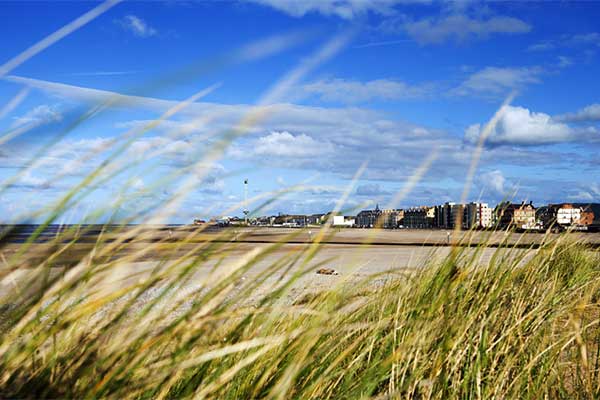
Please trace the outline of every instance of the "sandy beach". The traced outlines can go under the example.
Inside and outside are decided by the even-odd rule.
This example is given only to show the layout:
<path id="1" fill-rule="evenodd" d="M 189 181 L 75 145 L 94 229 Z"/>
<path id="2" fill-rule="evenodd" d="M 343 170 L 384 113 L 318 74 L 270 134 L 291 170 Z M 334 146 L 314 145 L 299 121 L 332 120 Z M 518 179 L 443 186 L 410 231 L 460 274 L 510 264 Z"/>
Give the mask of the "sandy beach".
<path id="1" fill-rule="evenodd" d="M 230 272 L 230 266 L 242 263 L 249 254 L 266 254 L 243 274 L 242 280 L 252 281 L 278 262 L 284 262 L 276 272 L 269 273 L 259 289 L 247 298 L 250 303 L 284 282 L 300 270 L 312 270 L 297 279 L 286 294 L 286 303 L 291 303 L 307 293 L 317 292 L 337 284 L 353 284 L 370 277 L 371 284 L 383 284 L 386 280 L 398 278 L 410 271 L 433 263 L 448 255 L 452 247 L 447 245 L 449 232 L 451 243 L 476 244 L 485 242 L 490 246 L 478 250 L 474 247 L 461 249 L 465 254 L 470 255 L 477 251 L 476 264 L 482 266 L 487 265 L 492 255 L 497 253 L 517 256 L 526 253 L 526 259 L 538 250 L 526 247 L 542 243 L 544 235 L 532 233 L 517 234 L 477 232 L 470 236 L 465 232 L 454 232 L 427 230 L 340 229 L 334 232 L 334 236 L 325 238 L 314 257 L 305 263 L 302 254 L 307 251 L 317 236 L 319 230 L 308 228 L 303 230 L 278 228 L 240 229 L 232 228 L 195 231 L 191 227 L 146 230 L 111 254 L 112 259 L 118 260 L 118 272 L 114 271 L 104 284 L 116 289 L 130 284 L 148 274 L 159 265 L 166 265 L 184 255 L 200 254 L 206 250 L 206 243 L 218 242 L 218 250 L 205 262 L 197 266 L 193 276 L 181 290 L 192 291 L 199 286 L 206 286 Z M 0 284 L 0 295 L 7 296 L 35 273 L 35 257 L 28 257 L 30 264 L 4 274 Z M 54 263 L 52 274 L 63 274 L 78 263 L 92 248 L 91 243 L 79 243 L 71 246 Z M 570 236 L 570 240 L 579 240 L 589 243 L 600 243 L 600 234 L 580 233 Z M 21 248 L 22 244 L 4 245 L 0 259 L 7 260 Z M 28 253 L 33 254 L 40 253 L 40 262 L 51 244 L 33 244 Z M 520 244 L 524 248 L 508 250 L 497 247 L 503 242 Z M 316 274 L 314 270 L 321 267 L 336 270 L 337 275 Z M 557 235 L 552 235 L 546 239 L 556 239 Z M 292 266 L 291 260 L 300 257 Z M 271 247 L 282 242 L 275 250 Z M 284 260 L 290 260 L 290 265 L 285 264 Z M 155 244 L 149 248 L 149 241 Z"/>

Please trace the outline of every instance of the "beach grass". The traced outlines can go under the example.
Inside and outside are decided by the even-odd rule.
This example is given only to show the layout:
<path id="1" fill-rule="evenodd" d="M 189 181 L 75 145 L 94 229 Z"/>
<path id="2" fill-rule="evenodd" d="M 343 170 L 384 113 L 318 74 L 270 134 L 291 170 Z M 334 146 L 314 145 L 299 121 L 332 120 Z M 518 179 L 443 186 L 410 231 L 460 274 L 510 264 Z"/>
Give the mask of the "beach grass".
<path id="1" fill-rule="evenodd" d="M 296 279 L 319 268 L 308 261 L 314 256 L 312 246 L 282 255 L 277 262 L 265 268 L 252 279 L 243 279 L 246 273 L 286 241 L 241 255 L 236 265 L 220 263 L 228 249 L 223 242 L 197 243 L 195 251 L 170 257 L 167 252 L 146 275 L 125 266 L 141 254 L 128 254 L 111 261 L 102 256 L 106 250 L 114 253 L 114 242 L 96 245 L 97 258 L 89 253 L 75 266 L 52 275 L 52 257 L 47 257 L 18 294 L 3 300 L 0 391 L 3 397 L 220 398 L 595 398 L 599 396 L 599 312 L 600 264 L 598 254 L 565 235 L 529 252 L 499 247 L 485 267 L 474 262 L 483 245 L 474 249 L 456 248 L 446 257 L 392 279 L 377 280 L 375 276 L 349 281 L 340 277 L 338 283 L 291 304 L 282 301 Z M 193 286 L 193 290 L 183 290 L 201 268 L 211 272 Z M 128 285 L 113 285 L 115 273 Z M 123 268 L 132 276 L 123 277 Z"/>

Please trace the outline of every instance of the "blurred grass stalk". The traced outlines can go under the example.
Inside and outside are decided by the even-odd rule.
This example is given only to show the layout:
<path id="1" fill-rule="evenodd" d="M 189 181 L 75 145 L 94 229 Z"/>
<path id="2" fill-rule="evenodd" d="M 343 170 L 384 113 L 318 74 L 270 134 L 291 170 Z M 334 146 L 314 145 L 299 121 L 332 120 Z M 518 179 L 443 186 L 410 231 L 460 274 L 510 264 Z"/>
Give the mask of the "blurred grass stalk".
<path id="1" fill-rule="evenodd" d="M 184 397 L 249 398 L 253 397 L 350 398 L 369 396 L 455 398 L 597 398 L 598 390 L 599 309 L 600 280 L 598 256 L 576 242 L 549 242 L 533 253 L 509 248 L 499 249 L 486 266 L 477 265 L 477 255 L 486 246 L 458 249 L 456 254 L 383 282 L 375 276 L 349 281 L 299 299 L 291 306 L 284 301 L 295 281 L 326 263 L 305 263 L 312 253 L 310 245 L 294 251 L 281 251 L 275 262 L 265 266 L 262 260 L 284 247 L 286 240 L 247 252 L 235 242 L 204 241 L 173 255 L 158 243 L 150 246 L 164 257 L 144 269 L 136 268 L 131 253 L 111 259 L 96 256 L 114 243 L 98 244 L 61 276 L 52 274 L 53 253 L 22 286 L 23 291 L 3 300 L 0 391 L 4 397 Z M 185 247 L 179 240 L 171 247 Z M 232 258 L 227 255 L 243 250 Z"/>
<path id="2" fill-rule="evenodd" d="M 0 397 L 137 398 L 291 398 L 596 398 L 600 397 L 599 257 L 566 235 L 557 239 L 546 236 L 540 248 L 524 251 L 510 246 L 507 236 L 486 265 L 480 265 L 479 257 L 492 237 L 491 232 L 474 248 L 457 247 L 445 258 L 434 257 L 420 268 L 406 271 L 392 279 L 387 271 L 363 278 L 340 277 L 339 282 L 324 290 L 306 294 L 287 304 L 292 288 L 305 276 L 331 261 L 314 258 L 325 241 L 336 233 L 325 224 L 306 246 L 289 248 L 286 243 L 306 233 L 299 229 L 278 242 L 248 250 L 237 240 L 249 231 L 226 230 L 208 236 L 204 229 L 174 229 L 174 239 L 148 225 L 126 226 L 141 219 L 161 224 L 176 212 L 183 198 L 202 182 L 209 166 L 222 157 L 227 146 L 270 115 L 275 104 L 310 70 L 336 53 L 348 39 L 342 35 L 329 42 L 274 85 L 251 111 L 228 131 L 209 136 L 218 139 L 198 152 L 198 162 L 156 180 L 150 190 L 171 179 L 186 178 L 172 196 L 118 220 L 110 218 L 94 243 L 80 243 L 90 225 L 141 194 L 127 195 L 125 187 L 114 203 L 90 211 L 83 224 L 63 227 L 47 244 L 36 243 L 44 228 L 55 223 L 93 190 L 141 163 L 120 157 L 130 144 L 209 90 L 204 90 L 166 113 L 154 123 L 112 142 L 104 162 L 49 208 L 30 214 L 30 219 L 46 218 L 37 231 L 22 246 L 0 241 L 2 285 L 13 287 L 0 302 Z M 390 204 L 394 208 L 424 175 L 435 158 L 433 151 Z M 289 191 L 307 188 L 303 185 L 253 199 L 257 214 Z M 111 99 L 90 109 L 56 139 L 60 139 L 100 111 L 111 108 Z M 339 212 L 366 165 L 361 167 L 334 209 Z M 480 155 L 482 142 L 473 158 L 465 189 L 465 197 Z M 28 92 L 23 91 L 1 110 L 4 117 Z M 245 61 L 266 52 L 250 46 L 253 52 L 241 52 Z M 215 116 L 207 115 L 194 119 L 193 124 L 209 125 Z M 272 51 L 284 49 L 287 42 L 275 39 Z M 23 168 L 26 172 L 37 162 L 35 158 Z M 10 187 L 11 179 L 0 187 L 2 193 Z M 463 242 L 472 240 L 475 232 L 464 235 Z M 373 242 L 371 232 L 365 239 L 365 245 Z M 35 53 L 16 58 L 19 63 Z"/>

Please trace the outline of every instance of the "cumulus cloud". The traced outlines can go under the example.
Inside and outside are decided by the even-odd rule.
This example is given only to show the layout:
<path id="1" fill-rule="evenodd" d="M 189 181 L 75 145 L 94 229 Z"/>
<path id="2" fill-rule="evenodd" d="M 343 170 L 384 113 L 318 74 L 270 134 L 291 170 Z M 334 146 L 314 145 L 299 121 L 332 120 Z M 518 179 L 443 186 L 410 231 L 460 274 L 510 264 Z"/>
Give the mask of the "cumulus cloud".
<path id="1" fill-rule="evenodd" d="M 573 113 L 568 113 L 557 117 L 558 120 L 570 122 L 593 122 L 600 121 L 600 104 L 596 103 L 585 107 L 584 108 Z"/>
<path id="2" fill-rule="evenodd" d="M 157 30 L 152 27 L 145 21 L 139 17 L 132 15 L 128 15 L 123 18 L 117 21 L 119 25 L 128 31 L 136 36 L 141 38 L 145 38 L 153 36 L 157 34 Z"/>
<path id="3" fill-rule="evenodd" d="M 526 108 L 515 106 L 506 106 L 505 111 L 487 139 L 487 143 L 494 145 L 522 145 L 526 146 L 530 145 L 551 144 L 573 141 L 586 138 L 588 134 L 593 134 L 594 132 L 590 130 L 576 130 L 566 124 L 553 119 L 550 115 L 539 112 L 533 112 Z M 465 136 L 466 140 L 473 143 L 477 142 L 481 133 L 482 128 L 482 124 L 473 124 L 466 129 Z"/>
<path id="4" fill-rule="evenodd" d="M 183 162 L 185 160 L 190 163 L 193 162 L 194 149 L 187 140 L 175 139 L 175 140 L 168 137 L 160 136 L 151 137 L 138 139 L 132 143 L 128 149 L 129 154 L 133 157 L 143 159 L 148 159 L 158 157 L 174 158 Z"/>
<path id="5" fill-rule="evenodd" d="M 309 95 L 314 95 L 323 101 L 344 103 L 348 104 L 366 102 L 374 100 L 395 100 L 421 98 L 427 95 L 430 91 L 430 87 L 424 86 L 414 86 L 397 80 L 387 79 L 380 79 L 363 82 L 354 80 L 336 79 L 329 79 L 309 83 L 302 86 L 302 91 Z"/>
<path id="6" fill-rule="evenodd" d="M 294 157 L 306 157 L 325 155 L 331 147 L 326 143 L 320 142 L 305 134 L 294 135 L 286 131 L 280 132 L 275 131 L 267 135 L 257 139 L 253 148 L 253 153 L 259 156 Z"/>
<path id="7" fill-rule="evenodd" d="M 65 177 L 84 176 L 100 165 L 105 155 L 107 150 L 113 142 L 110 138 L 93 138 L 73 140 L 65 140 L 60 142 L 50 149 L 42 156 L 37 158 L 33 164 L 34 169 L 41 172 L 49 179 L 61 179 Z M 25 163 L 28 157 L 25 157 L 21 160 L 13 160 L 17 162 Z"/>
<path id="8" fill-rule="evenodd" d="M 425 182 L 439 182 L 439 179 L 461 180 L 469 164 L 473 148 L 471 142 L 462 140 L 444 132 L 390 118 L 388 114 L 358 107 L 331 108 L 280 103 L 266 106 L 265 118 L 258 121 L 233 143 L 224 156 L 224 160 L 234 163 L 243 162 L 255 166 L 290 168 L 322 172 L 344 178 L 350 178 L 363 162 L 369 160 L 369 166 L 362 178 L 371 181 L 401 181 L 410 178 L 421 162 L 437 148 L 440 155 L 424 178 Z M 138 139 L 124 156 L 128 161 L 139 160 L 144 163 L 156 162 L 165 167 L 179 168 L 193 166 L 204 149 L 208 148 L 217 135 L 236 125 L 254 106 L 244 104 L 193 103 L 174 119 L 166 122 L 148 135 Z M 482 165 L 515 165 L 526 166 L 534 162 L 538 165 L 555 164 L 560 158 L 554 150 L 534 151 L 524 148 L 513 149 L 497 146 L 487 148 L 482 155 Z M 58 84 L 39 84 L 50 93 L 77 99 L 81 95 L 87 96 L 90 89 Z M 135 107 L 156 110 L 173 107 L 178 102 L 155 99 L 138 98 Z M 74 153 L 55 158 L 56 165 L 71 166 L 74 171 L 84 171 L 93 163 L 83 160 L 85 167 L 69 161 L 69 159 L 82 159 Z M 151 121 L 131 121 L 118 124 L 121 128 L 130 128 Z M 210 117 L 210 124 L 189 123 L 204 115 Z M 0 163 L 15 165 L 15 159 L 12 155 L 10 159 L 0 159 Z M 89 148 L 88 144 L 82 143 L 71 148 Z M 118 96 L 118 93 L 107 92 L 101 95 Z M 172 130 L 184 132 L 180 135 L 173 135 Z"/>
<path id="9" fill-rule="evenodd" d="M 461 96 L 474 95 L 486 97 L 502 95 L 507 93 L 512 90 L 521 89 L 530 84 L 541 83 L 540 77 L 545 71 L 540 67 L 527 67 L 513 68 L 487 67 L 472 74 L 460 85 L 452 91 L 452 94 Z"/>
<path id="10" fill-rule="evenodd" d="M 407 21 L 403 23 L 401 27 L 409 35 L 421 44 L 439 44 L 449 40 L 463 41 L 472 38 L 484 38 L 493 34 L 515 34 L 526 33 L 531 30 L 531 26 L 525 22 L 516 18 L 504 16 L 495 16 L 485 19 L 473 18 L 469 16 L 461 14 L 455 14 L 434 18 L 429 18 L 413 21 Z"/>
<path id="11" fill-rule="evenodd" d="M 529 24 L 517 18 L 505 16 L 492 16 L 487 19 L 469 16 L 463 13 L 469 8 L 467 2 L 452 3 L 446 7 L 452 14 L 434 18 L 426 18 L 418 20 L 410 20 L 405 16 L 398 16 L 398 6 L 409 3 L 430 3 L 431 0 L 285 0 L 245 0 L 247 1 L 272 7 L 294 17 L 301 17 L 310 13 L 319 13 L 326 16 L 333 16 L 349 20 L 372 12 L 389 18 L 381 24 L 381 29 L 395 33 L 401 31 L 406 33 L 421 44 L 438 44 L 450 39 L 460 41 L 470 38 L 483 38 L 493 34 L 516 34 L 529 32 L 532 28 Z"/>
<path id="12" fill-rule="evenodd" d="M 57 106 L 41 105 L 32 109 L 23 115 L 21 116 L 15 117 L 11 125 L 11 128 L 15 128 L 27 125 L 30 126 L 41 126 L 50 123 L 62 121 L 63 117 Z"/>
<path id="13" fill-rule="evenodd" d="M 54 189 L 53 185 L 47 180 L 34 175 L 30 171 L 18 177 L 20 178 L 13 182 L 8 187 L 12 189 L 27 190 L 37 191 L 38 190 L 50 190 Z"/>
<path id="14" fill-rule="evenodd" d="M 500 196 L 504 196 L 506 193 L 507 180 L 501 170 L 493 170 L 488 172 L 482 173 L 479 177 L 478 181 L 480 185 L 489 190 L 495 195 Z"/>

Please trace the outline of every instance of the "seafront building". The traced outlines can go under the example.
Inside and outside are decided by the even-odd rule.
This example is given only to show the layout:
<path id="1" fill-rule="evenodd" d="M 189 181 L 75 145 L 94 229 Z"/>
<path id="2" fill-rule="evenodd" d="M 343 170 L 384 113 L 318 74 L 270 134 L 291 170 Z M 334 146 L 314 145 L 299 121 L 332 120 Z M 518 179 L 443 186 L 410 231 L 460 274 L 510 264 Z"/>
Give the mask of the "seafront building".
<path id="1" fill-rule="evenodd" d="M 407 209 L 404 212 L 404 220 L 403 224 L 405 228 L 418 229 L 423 229 L 432 228 L 434 224 L 435 219 L 435 208 L 424 206 Z M 430 208 L 434 210 L 432 213 L 430 210 Z"/>
<path id="2" fill-rule="evenodd" d="M 404 210 L 398 209 L 380 209 L 377 204 L 375 210 L 364 210 L 358 213 L 356 217 L 356 226 L 364 228 L 380 227 L 388 229 L 395 229 L 401 225 L 404 218 Z"/>
<path id="3" fill-rule="evenodd" d="M 482 229 L 491 228 L 493 225 L 492 213 L 493 215 L 492 209 L 485 203 L 472 202 L 467 204 L 464 209 L 463 226 L 461 226 L 465 229 Z"/>
<path id="4" fill-rule="evenodd" d="M 354 227 L 356 222 L 355 218 L 341 215 L 334 215 L 331 219 L 331 225 L 335 227 Z"/>
<path id="5" fill-rule="evenodd" d="M 560 225 L 564 225 L 568 226 L 575 225 L 579 225 L 581 220 L 582 208 L 580 207 L 574 206 L 571 204 L 563 204 L 557 209 L 556 216 L 556 222 Z"/>
<path id="6" fill-rule="evenodd" d="M 364 210 L 358 213 L 357 217 L 355 222 L 357 227 L 366 228 L 371 228 L 376 226 L 378 221 L 381 214 L 381 210 L 380 210 L 378 204 L 374 210 Z"/>
<path id="7" fill-rule="evenodd" d="M 452 202 L 447 202 L 442 205 L 435 206 L 434 226 L 439 228 L 448 229 L 454 229 L 457 223 L 462 225 L 463 215 L 463 206 L 459 204 Z"/>
<path id="8" fill-rule="evenodd" d="M 345 216 L 332 213 L 304 215 L 298 214 L 280 214 L 276 216 L 265 216 L 253 217 L 247 221 L 237 217 L 228 217 L 212 218 L 211 223 L 222 226 L 239 225 L 297 227 L 319 226 L 328 222 L 332 226 L 348 228 L 354 227 L 395 229 L 399 228 L 422 229 L 485 229 L 496 228 L 503 229 L 510 228 L 527 230 L 570 229 L 585 231 L 600 231 L 600 203 L 568 203 L 552 204 L 535 208 L 532 202 L 512 203 L 505 202 L 498 204 L 493 210 L 487 203 L 475 202 L 460 204 L 448 202 L 440 205 L 412 207 L 405 209 L 380 209 L 378 205 L 373 209 L 362 210 L 355 216 Z"/>
<path id="9" fill-rule="evenodd" d="M 393 229 L 397 228 L 403 224 L 404 218 L 404 210 L 398 209 L 387 209 L 382 211 L 380 217 L 380 223 L 383 228 L 389 229 Z"/>
<path id="10" fill-rule="evenodd" d="M 523 203 L 518 204 L 510 203 L 501 203 L 496 208 L 496 216 L 499 228 L 506 228 L 511 227 L 521 229 L 535 229 L 537 225 L 536 220 L 536 210 L 532 203 Z"/>
<path id="11" fill-rule="evenodd" d="M 308 215 L 306 220 L 308 225 L 319 225 L 325 222 L 326 214 L 311 214 L 313 215 Z"/>
<path id="12" fill-rule="evenodd" d="M 600 204 L 596 203 L 587 204 L 579 203 L 563 203 L 561 204 L 551 204 L 540 208 L 536 214 L 536 218 L 544 229 L 555 228 L 571 228 L 582 230 L 589 230 L 600 229 Z"/>

